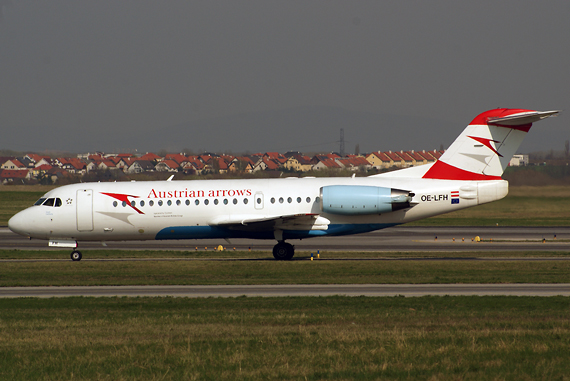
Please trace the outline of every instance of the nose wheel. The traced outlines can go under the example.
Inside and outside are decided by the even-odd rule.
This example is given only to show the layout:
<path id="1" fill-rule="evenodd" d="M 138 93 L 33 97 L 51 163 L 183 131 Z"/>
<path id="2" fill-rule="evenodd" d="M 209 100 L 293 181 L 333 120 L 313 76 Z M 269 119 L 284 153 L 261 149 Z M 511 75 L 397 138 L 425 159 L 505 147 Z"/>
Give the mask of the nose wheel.
<path id="1" fill-rule="evenodd" d="M 281 241 L 274 246 L 273 251 L 273 255 L 276 260 L 290 260 L 293 258 L 294 254 L 294 246 L 288 243 Z"/>
<path id="2" fill-rule="evenodd" d="M 78 250 L 74 250 L 71 254 L 71 260 L 74 261 L 80 261 L 82 258 L 82 253 Z"/>

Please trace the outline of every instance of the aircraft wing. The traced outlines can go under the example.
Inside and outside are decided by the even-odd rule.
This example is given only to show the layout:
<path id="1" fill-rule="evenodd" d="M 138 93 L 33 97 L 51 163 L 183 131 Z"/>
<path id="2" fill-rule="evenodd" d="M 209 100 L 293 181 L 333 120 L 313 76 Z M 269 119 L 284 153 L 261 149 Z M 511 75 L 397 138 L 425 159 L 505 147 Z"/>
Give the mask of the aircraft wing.
<path id="1" fill-rule="evenodd" d="M 316 214 L 294 214 L 290 215 L 268 216 L 242 215 L 220 216 L 210 222 L 210 225 L 226 227 L 233 230 L 250 231 L 262 231 L 279 229 L 280 230 L 326 230 L 330 221 L 327 219 Z"/>

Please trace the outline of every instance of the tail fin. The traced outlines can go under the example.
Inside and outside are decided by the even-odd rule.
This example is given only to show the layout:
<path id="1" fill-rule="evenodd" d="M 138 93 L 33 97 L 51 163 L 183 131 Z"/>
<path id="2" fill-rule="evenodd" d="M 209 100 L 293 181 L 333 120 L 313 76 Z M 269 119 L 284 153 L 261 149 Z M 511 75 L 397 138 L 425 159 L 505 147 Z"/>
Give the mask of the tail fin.
<path id="1" fill-rule="evenodd" d="M 474 119 L 441 157 L 422 177 L 426 178 L 456 180 L 496 180 L 500 179 L 510 160 L 516 152 L 533 123 L 542 119 L 558 114 L 559 111 L 551 111 L 541 112 L 529 110 L 501 108 L 487 111 L 479 115 Z"/>

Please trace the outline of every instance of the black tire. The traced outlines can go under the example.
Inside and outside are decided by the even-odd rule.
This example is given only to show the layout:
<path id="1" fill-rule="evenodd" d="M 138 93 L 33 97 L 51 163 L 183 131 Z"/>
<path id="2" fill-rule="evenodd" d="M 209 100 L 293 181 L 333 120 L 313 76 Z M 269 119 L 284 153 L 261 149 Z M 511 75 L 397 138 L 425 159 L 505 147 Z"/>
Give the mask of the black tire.
<path id="1" fill-rule="evenodd" d="M 71 254 L 71 260 L 74 261 L 80 261 L 82 259 L 82 255 L 80 251 L 76 250 L 74 250 Z"/>
<path id="2" fill-rule="evenodd" d="M 273 255 L 276 260 L 290 260 L 293 258 L 294 254 L 294 246 L 288 243 L 283 242 L 279 242 L 281 243 L 276 244 L 273 249 Z"/>

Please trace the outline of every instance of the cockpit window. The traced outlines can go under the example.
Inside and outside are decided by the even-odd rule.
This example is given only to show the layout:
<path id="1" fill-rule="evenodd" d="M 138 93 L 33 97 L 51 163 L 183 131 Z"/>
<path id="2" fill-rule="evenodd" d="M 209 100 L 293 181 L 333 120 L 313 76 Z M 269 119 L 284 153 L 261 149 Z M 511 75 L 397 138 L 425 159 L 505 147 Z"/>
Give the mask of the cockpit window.
<path id="1" fill-rule="evenodd" d="M 62 204 L 62 200 L 59 198 L 47 198 L 49 199 L 44 198 L 40 198 L 34 205 L 40 205 L 54 207 L 60 207 Z"/>

